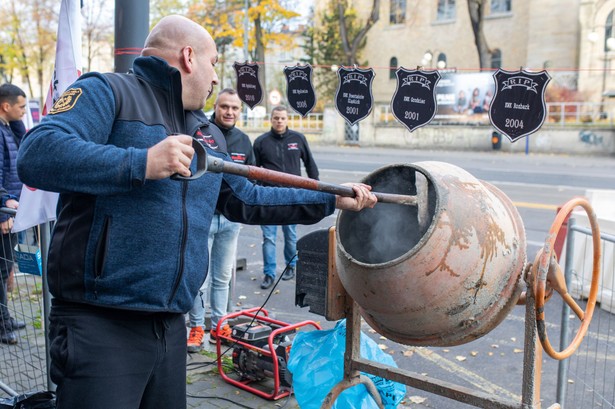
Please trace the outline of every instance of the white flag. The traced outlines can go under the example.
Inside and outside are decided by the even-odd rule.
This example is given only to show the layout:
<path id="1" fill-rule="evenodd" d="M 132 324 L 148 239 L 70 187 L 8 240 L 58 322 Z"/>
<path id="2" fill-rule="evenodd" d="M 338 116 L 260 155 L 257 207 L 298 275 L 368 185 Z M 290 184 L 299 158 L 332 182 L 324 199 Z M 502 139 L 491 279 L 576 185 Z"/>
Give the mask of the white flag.
<path id="1" fill-rule="evenodd" d="M 60 11 L 57 37 L 55 65 L 52 79 L 43 109 L 43 115 L 47 114 L 60 96 L 81 74 L 82 63 L 81 58 L 81 19 L 80 0 L 62 0 Z M 18 232 L 51 220 L 55 220 L 58 194 L 30 188 L 24 185 L 21 192 L 19 208 L 14 221 L 13 231 Z"/>
<path id="2" fill-rule="evenodd" d="M 26 101 L 26 111 L 24 116 L 22 119 L 22 123 L 23 121 L 26 130 L 28 130 L 32 128 L 34 124 L 32 113 L 30 105 L 30 101 Z"/>

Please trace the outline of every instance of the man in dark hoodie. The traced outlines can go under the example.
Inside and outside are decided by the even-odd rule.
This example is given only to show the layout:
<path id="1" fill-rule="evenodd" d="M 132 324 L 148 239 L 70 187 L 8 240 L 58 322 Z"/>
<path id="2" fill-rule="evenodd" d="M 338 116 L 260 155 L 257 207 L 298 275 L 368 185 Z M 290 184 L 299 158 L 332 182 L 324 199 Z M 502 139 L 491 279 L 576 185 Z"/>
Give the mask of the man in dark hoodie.
<path id="1" fill-rule="evenodd" d="M 300 176 L 302 160 L 308 177 L 318 180 L 319 173 L 306 139 L 304 135 L 288 128 L 288 115 L 287 108 L 283 106 L 277 106 L 272 109 L 271 116 L 271 130 L 260 136 L 254 142 L 254 150 L 256 161 L 256 165 L 264 168 Z M 264 279 L 261 284 L 261 289 L 268 289 L 273 285 L 276 274 L 276 239 L 278 226 L 268 225 L 261 226 L 263 234 L 263 242 L 262 246 Z M 281 225 L 284 236 L 284 257 L 287 267 L 282 277 L 283 280 L 289 280 L 295 277 L 296 253 L 296 244 L 297 240 L 295 224 Z"/>

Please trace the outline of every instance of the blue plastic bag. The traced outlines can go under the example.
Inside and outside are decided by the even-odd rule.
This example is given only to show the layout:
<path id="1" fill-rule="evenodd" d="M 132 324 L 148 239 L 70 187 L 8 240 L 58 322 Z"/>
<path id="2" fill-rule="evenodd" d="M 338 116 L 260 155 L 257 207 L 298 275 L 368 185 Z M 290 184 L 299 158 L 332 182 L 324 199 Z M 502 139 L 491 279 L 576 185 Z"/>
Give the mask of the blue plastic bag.
<path id="1" fill-rule="evenodd" d="M 324 399 L 334 386 L 343 379 L 344 359 L 346 331 L 346 319 L 338 321 L 335 328 L 330 330 L 303 332 L 298 333 L 293 342 L 287 367 L 293 376 L 293 388 L 297 402 L 302 409 L 319 409 Z M 357 385 L 345 390 L 340 394 L 333 405 L 333 409 L 377 409 L 378 407 L 364 385 Z M 387 409 L 394 409 L 402 400 L 406 393 L 406 386 L 374 375 L 362 373 L 371 379 L 380 394 L 383 403 Z M 376 343 L 367 336 L 361 332 L 361 357 L 365 359 L 394 367 L 398 367 L 392 357 L 382 352 Z"/>

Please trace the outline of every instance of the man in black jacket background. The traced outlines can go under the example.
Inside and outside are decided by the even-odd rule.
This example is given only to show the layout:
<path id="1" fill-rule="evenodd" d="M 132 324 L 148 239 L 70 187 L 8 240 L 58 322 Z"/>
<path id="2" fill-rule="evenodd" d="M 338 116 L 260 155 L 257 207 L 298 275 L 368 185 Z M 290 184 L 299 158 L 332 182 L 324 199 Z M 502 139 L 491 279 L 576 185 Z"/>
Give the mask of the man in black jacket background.
<path id="1" fill-rule="evenodd" d="M 256 162 L 256 166 L 300 176 L 302 160 L 308 177 L 318 180 L 319 173 L 305 136 L 298 132 L 288 129 L 288 112 L 286 106 L 277 106 L 272 109 L 271 116 L 271 130 L 256 139 L 253 146 Z M 262 246 L 264 269 L 264 278 L 261 284 L 261 289 L 268 289 L 273 285 L 276 274 L 276 246 L 277 226 L 262 225 L 261 228 L 263 232 L 263 242 Z M 282 277 L 283 280 L 289 280 L 295 277 L 296 253 L 296 225 L 283 225 L 282 229 L 284 236 L 284 254 L 285 262 L 288 267 Z"/>

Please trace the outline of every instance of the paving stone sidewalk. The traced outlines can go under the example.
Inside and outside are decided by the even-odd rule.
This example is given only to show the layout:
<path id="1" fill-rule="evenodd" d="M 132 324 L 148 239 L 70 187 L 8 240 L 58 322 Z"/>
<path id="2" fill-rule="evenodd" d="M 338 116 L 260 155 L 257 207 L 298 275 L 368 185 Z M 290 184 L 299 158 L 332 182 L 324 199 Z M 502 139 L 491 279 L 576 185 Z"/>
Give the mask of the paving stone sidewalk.
<path id="1" fill-rule="evenodd" d="M 207 342 L 202 353 L 189 354 L 187 360 L 187 382 L 188 408 L 192 409 L 199 408 L 214 408 L 235 409 L 239 408 L 266 409 L 274 408 L 295 409 L 299 408 L 294 396 L 282 398 L 276 401 L 268 400 L 226 382 L 219 373 L 216 362 L 215 347 Z"/>

